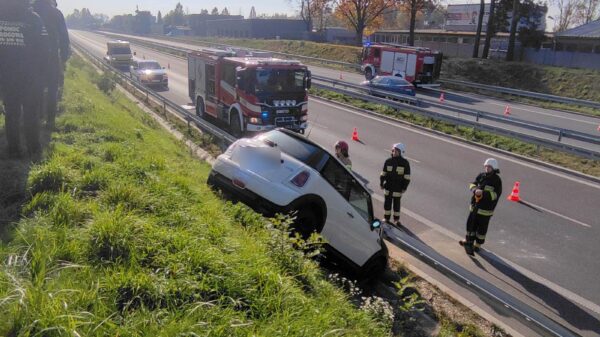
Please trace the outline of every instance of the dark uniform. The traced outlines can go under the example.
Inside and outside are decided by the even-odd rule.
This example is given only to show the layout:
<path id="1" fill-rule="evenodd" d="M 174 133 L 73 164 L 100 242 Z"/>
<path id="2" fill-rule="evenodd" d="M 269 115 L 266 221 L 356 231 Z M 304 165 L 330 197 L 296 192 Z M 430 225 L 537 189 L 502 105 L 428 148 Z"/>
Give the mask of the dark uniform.
<path id="1" fill-rule="evenodd" d="M 43 63 L 47 58 L 46 47 L 47 35 L 41 19 L 29 8 L 27 0 L 2 0 L 0 4 L 0 94 L 4 103 L 6 116 L 5 125 L 9 155 L 18 157 L 19 153 L 21 114 L 23 118 L 24 134 L 30 154 L 36 153 L 40 151 L 39 128 L 40 122 L 39 118 L 40 106 L 42 102 L 42 89 L 38 78 L 43 68 Z"/>
<path id="2" fill-rule="evenodd" d="M 385 161 L 380 178 L 380 185 L 384 190 L 385 199 L 384 204 L 384 218 L 388 223 L 392 215 L 395 222 L 399 222 L 400 216 L 400 203 L 402 195 L 406 190 L 410 182 L 410 164 L 405 158 L 400 155 L 399 156 L 389 158 Z M 393 203 L 393 212 L 391 211 L 392 207 Z"/>
<path id="3" fill-rule="evenodd" d="M 498 174 L 498 170 L 494 170 L 489 173 L 484 172 L 479 174 L 469 187 L 472 193 L 478 189 L 483 191 L 481 197 L 477 197 L 474 193 L 471 199 L 470 210 L 467 222 L 466 244 L 476 249 L 484 243 L 488 229 L 489 222 L 502 192 L 502 181 Z"/>
<path id="4" fill-rule="evenodd" d="M 70 43 L 66 24 L 62 12 L 53 6 L 52 0 L 37 0 L 34 4 L 33 9 L 43 20 L 48 36 L 48 42 L 49 56 L 46 63 L 44 81 L 45 86 L 47 90 L 45 111 L 47 124 L 48 128 L 53 128 L 57 109 L 59 87 L 61 87 L 64 80 L 63 70 L 64 66 L 70 55 Z"/>

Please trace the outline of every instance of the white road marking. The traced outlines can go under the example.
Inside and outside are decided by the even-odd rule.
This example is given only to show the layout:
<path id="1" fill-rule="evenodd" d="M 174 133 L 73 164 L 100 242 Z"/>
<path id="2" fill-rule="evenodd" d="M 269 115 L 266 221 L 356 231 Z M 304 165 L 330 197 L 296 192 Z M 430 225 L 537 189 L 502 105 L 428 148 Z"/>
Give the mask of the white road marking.
<path id="1" fill-rule="evenodd" d="M 404 125 L 360 112 L 351 110 L 316 98 L 311 98 L 312 100 L 317 101 L 321 104 L 325 105 L 351 113 L 362 117 L 367 118 L 392 126 L 403 129 L 407 131 L 422 135 L 458 146 L 474 151 L 476 151 L 487 155 L 491 155 L 491 152 L 474 146 L 440 136 L 435 135 L 431 133 L 415 129 L 409 126 Z M 499 153 L 493 153 L 496 157 L 533 169 L 540 171 L 591 187 L 600 190 L 600 184 L 588 181 L 575 177 L 531 164 L 511 157 L 505 156 Z"/>
<path id="2" fill-rule="evenodd" d="M 592 228 L 592 226 L 590 225 L 574 219 L 551 210 L 545 208 L 541 206 L 531 203 L 527 201 L 526 203 L 531 206 L 539 209 L 564 219 L 587 228 Z"/>
<path id="3" fill-rule="evenodd" d="M 516 110 L 526 111 L 529 112 L 553 117 L 581 123 L 593 125 L 597 125 L 598 123 L 599 122 L 587 121 L 570 117 L 553 114 L 540 111 L 538 111 L 532 110 L 517 106 L 518 107 L 512 106 L 509 104 L 511 103 L 502 104 L 494 102 L 489 102 L 487 103 L 503 107 L 507 105 L 511 107 L 513 111 Z"/>

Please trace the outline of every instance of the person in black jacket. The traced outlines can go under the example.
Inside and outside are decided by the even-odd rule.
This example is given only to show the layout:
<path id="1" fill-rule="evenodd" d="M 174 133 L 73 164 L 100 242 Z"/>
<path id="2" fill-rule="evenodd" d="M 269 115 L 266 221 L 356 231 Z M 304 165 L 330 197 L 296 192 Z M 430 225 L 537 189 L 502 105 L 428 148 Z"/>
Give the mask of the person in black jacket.
<path id="1" fill-rule="evenodd" d="M 23 116 L 23 130 L 29 154 L 37 154 L 41 149 L 39 135 L 39 112 L 43 97 L 39 77 L 43 67 L 43 63 L 47 58 L 47 50 L 46 46 L 47 36 L 43 23 L 39 16 L 32 11 L 27 0 L 0 0 L 0 95 L 5 106 L 5 127 L 8 146 L 8 153 L 10 157 L 18 157 L 20 153 L 21 115 Z"/>
<path id="2" fill-rule="evenodd" d="M 469 187 L 472 194 L 470 210 L 466 227 L 466 240 L 460 240 L 459 244 L 465 247 L 466 252 L 471 255 L 480 249 L 481 245 L 484 244 L 488 228 L 489 222 L 497 204 L 502 191 L 502 182 L 499 176 L 499 169 L 497 160 L 493 158 L 488 158 L 484 163 L 485 172 L 479 174 Z"/>
<path id="3" fill-rule="evenodd" d="M 380 176 L 380 186 L 384 191 L 385 198 L 384 205 L 384 217 L 386 222 L 389 222 L 392 215 L 396 225 L 401 226 L 400 221 L 400 203 L 402 195 L 406 190 L 410 182 L 410 164 L 403 156 L 405 152 L 405 147 L 403 143 L 398 143 L 393 146 L 391 157 L 385 161 L 382 172 Z M 392 210 L 392 203 L 393 205 L 393 213 Z"/>
<path id="4" fill-rule="evenodd" d="M 48 50 L 49 56 L 46 63 L 44 81 L 45 86 L 47 91 L 46 96 L 46 104 L 45 108 L 46 116 L 46 125 L 49 130 L 54 129 L 55 118 L 57 110 L 58 93 L 63 81 L 63 74 L 64 66 L 70 55 L 70 43 L 67 29 L 64 17 L 61 11 L 54 6 L 54 0 L 36 0 L 33 7 L 34 11 L 42 18 L 48 35 Z"/>

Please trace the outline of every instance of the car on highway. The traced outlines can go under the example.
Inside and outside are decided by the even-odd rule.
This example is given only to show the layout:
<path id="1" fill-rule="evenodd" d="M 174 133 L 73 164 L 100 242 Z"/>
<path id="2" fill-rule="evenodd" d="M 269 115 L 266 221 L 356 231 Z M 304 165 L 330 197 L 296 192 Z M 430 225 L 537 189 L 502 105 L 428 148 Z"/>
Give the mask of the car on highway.
<path id="1" fill-rule="evenodd" d="M 377 76 L 370 80 L 361 82 L 361 85 L 365 86 L 372 89 L 388 91 L 399 94 L 412 96 L 416 96 L 416 90 L 414 85 L 401 77 L 397 76 L 390 76 L 387 75 L 383 76 Z M 371 94 L 375 94 L 373 91 Z M 380 96 L 382 95 L 376 94 Z"/>
<path id="2" fill-rule="evenodd" d="M 160 67 L 162 66 L 157 61 L 151 60 L 138 60 L 134 59 L 131 63 L 130 70 L 130 74 L 132 79 L 137 81 L 145 85 L 152 86 L 158 86 L 168 88 L 168 75 L 164 67 Z"/>
<path id="3" fill-rule="evenodd" d="M 349 266 L 351 270 L 368 277 L 373 276 L 384 270 L 387 264 L 388 252 L 382 237 L 381 221 L 374 218 L 371 195 L 358 179 L 333 155 L 315 143 L 295 132 L 283 128 L 279 128 L 250 138 L 242 138 L 233 143 L 214 163 L 207 182 L 214 189 L 222 191 L 224 195 L 236 201 L 241 201 L 266 216 L 272 216 L 278 213 L 296 215 L 291 229 L 305 238 L 314 232 L 321 234 L 327 242 L 327 251 Z"/>

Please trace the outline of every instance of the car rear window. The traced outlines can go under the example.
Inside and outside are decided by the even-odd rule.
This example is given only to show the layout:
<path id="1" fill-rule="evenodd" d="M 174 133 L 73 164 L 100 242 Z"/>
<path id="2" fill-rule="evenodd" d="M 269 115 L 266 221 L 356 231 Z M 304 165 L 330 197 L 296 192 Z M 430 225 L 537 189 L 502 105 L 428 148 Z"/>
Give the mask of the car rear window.
<path id="1" fill-rule="evenodd" d="M 399 78 L 395 78 L 391 79 L 393 85 L 409 85 L 411 84 L 407 81 L 403 79 Z"/>
<path id="2" fill-rule="evenodd" d="M 268 132 L 260 136 L 261 139 L 277 144 L 281 151 L 308 165 L 313 166 L 316 157 L 320 157 L 322 154 L 322 150 L 318 147 L 307 142 L 304 142 L 280 131 L 277 130 Z"/>

